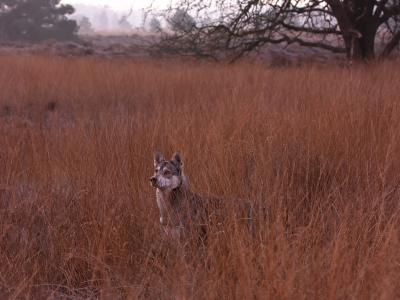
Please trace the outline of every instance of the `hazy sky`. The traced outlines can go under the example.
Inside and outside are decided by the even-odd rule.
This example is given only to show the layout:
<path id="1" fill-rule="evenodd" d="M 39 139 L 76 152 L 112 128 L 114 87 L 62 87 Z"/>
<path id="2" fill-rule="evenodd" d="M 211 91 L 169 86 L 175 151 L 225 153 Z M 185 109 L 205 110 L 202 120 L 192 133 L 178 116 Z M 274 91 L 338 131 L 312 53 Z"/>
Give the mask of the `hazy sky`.
<path id="1" fill-rule="evenodd" d="M 113 10 L 124 10 L 128 9 L 139 10 L 151 4 L 154 1 L 148 0 L 62 0 L 60 4 L 81 4 L 99 6 L 105 6 Z M 155 5 L 159 6 L 169 3 L 169 0 L 155 0 Z"/>

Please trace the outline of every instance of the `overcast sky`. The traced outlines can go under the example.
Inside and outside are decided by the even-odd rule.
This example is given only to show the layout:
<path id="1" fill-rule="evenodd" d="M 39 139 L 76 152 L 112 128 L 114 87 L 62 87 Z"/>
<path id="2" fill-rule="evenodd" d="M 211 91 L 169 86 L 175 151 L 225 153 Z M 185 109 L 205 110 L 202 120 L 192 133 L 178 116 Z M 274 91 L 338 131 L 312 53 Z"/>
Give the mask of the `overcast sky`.
<path id="1" fill-rule="evenodd" d="M 148 0 L 62 0 L 60 4 L 81 4 L 97 6 L 105 6 L 112 10 L 124 10 L 128 9 L 139 10 L 151 4 L 154 1 Z M 167 4 L 170 0 L 155 0 L 155 5 L 158 6 Z"/>

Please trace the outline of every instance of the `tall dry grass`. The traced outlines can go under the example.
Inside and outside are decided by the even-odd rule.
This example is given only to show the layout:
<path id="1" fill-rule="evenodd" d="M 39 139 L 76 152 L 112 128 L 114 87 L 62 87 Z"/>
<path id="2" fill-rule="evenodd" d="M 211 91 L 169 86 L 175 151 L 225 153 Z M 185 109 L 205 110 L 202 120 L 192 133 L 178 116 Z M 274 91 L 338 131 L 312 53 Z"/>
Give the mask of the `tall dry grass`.
<path id="1" fill-rule="evenodd" d="M 332 66 L 272 69 L 249 64 L 229 66 L 147 62 L 112 62 L 89 59 L 65 59 L 46 57 L 10 57 L 0 57 L 0 166 L 0 294 L 2 299 L 321 299 L 394 299 L 400 297 L 400 207 L 399 202 L 400 152 L 400 85 L 399 64 L 347 69 Z M 228 213 L 223 224 L 209 228 L 206 249 L 201 253 L 193 240 L 173 243 L 160 227 L 154 189 L 148 183 L 153 171 L 152 149 L 157 149 L 169 157 L 178 149 L 183 154 L 186 173 L 196 192 L 226 197 L 249 198 L 266 206 L 267 219 L 257 217 L 254 236 L 250 237 L 233 213 Z"/>

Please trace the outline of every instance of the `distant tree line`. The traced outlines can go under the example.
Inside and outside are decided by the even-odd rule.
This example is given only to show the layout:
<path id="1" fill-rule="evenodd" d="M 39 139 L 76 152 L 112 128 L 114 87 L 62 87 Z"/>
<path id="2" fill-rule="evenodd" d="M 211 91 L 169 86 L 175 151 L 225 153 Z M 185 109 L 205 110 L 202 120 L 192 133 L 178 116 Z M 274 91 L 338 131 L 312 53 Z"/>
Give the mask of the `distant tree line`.
<path id="1" fill-rule="evenodd" d="M 92 24 L 90 21 L 88 17 L 84 16 L 78 21 L 79 29 L 79 33 L 83 33 L 85 34 L 90 33 L 94 31 L 94 27 L 93 29 Z"/>
<path id="2" fill-rule="evenodd" d="M 75 11 L 71 5 L 59 5 L 61 0 L 0 0 L 0 40 L 20 40 L 32 42 L 36 42 L 47 39 L 53 39 L 61 41 L 66 40 L 73 40 L 77 39 L 77 34 L 79 27 L 76 21 L 67 19 L 67 15 L 72 15 Z"/>

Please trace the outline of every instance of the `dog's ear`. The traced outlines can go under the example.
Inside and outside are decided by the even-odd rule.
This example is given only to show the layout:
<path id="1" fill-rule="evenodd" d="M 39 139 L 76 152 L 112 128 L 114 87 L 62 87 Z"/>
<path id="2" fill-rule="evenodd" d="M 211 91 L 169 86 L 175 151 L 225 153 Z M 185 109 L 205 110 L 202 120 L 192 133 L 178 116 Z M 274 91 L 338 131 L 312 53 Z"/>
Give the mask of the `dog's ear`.
<path id="1" fill-rule="evenodd" d="M 183 161 L 181 156 L 179 152 L 177 152 L 173 155 L 172 160 L 172 162 L 177 166 L 179 170 L 182 170 L 183 168 Z"/>
<path id="2" fill-rule="evenodd" d="M 159 152 L 155 150 L 153 154 L 154 160 L 154 166 L 156 166 L 164 160 L 163 155 Z"/>

